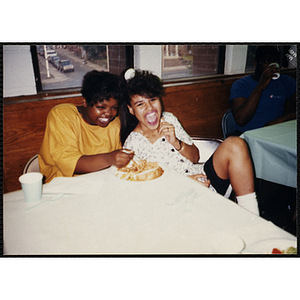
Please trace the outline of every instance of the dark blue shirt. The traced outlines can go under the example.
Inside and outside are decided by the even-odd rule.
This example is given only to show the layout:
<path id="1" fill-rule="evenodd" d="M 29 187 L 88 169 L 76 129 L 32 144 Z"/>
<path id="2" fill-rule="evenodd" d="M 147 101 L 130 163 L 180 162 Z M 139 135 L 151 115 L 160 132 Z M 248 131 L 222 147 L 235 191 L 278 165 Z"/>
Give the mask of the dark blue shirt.
<path id="1" fill-rule="evenodd" d="M 253 129 L 263 127 L 266 123 L 279 117 L 283 115 L 285 103 L 287 99 L 291 97 L 296 91 L 296 83 L 294 79 L 286 75 L 281 74 L 280 78 L 276 80 L 271 80 L 267 88 L 263 91 L 256 111 L 253 117 L 245 126 L 241 127 L 236 124 L 236 129 L 242 132 Z M 251 78 L 251 74 L 247 76 L 242 78 L 233 83 L 230 93 L 230 102 L 234 99 L 239 97 L 248 98 L 256 86 L 257 86 L 258 82 Z"/>

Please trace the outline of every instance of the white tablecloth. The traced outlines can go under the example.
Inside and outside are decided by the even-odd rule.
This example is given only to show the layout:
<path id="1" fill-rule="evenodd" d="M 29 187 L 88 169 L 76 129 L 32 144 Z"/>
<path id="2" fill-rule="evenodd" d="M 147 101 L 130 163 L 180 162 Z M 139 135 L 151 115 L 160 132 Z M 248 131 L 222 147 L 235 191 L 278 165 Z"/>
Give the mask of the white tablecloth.
<path id="1" fill-rule="evenodd" d="M 73 178 L 57 178 L 43 187 L 43 197 L 42 202 L 35 204 L 26 203 L 21 190 L 4 195 L 4 251 L 6 255 L 21 254 L 77 254 L 172 254 L 239 253 L 242 249 L 257 241 L 267 239 L 289 239 L 295 241 L 295 237 L 269 222 L 247 211 L 231 201 L 213 192 L 199 183 L 191 179 L 166 168 L 163 176 L 158 179 L 147 182 L 129 182 L 120 180 L 114 176 L 114 168 Z"/>
<path id="2" fill-rule="evenodd" d="M 297 187 L 297 164 L 296 131 L 296 120 L 286 122 L 253 130 L 247 131 L 240 136 L 245 139 L 249 145 L 255 168 L 256 176 L 258 178 L 265 179 L 265 180 L 295 188 Z"/>

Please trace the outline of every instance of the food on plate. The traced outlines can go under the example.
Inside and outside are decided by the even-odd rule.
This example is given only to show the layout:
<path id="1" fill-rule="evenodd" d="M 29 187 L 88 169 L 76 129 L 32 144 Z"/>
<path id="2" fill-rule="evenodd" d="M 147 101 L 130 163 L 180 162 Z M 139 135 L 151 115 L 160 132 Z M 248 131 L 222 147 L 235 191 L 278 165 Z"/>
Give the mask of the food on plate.
<path id="1" fill-rule="evenodd" d="M 279 250 L 278 248 L 274 248 L 273 247 L 272 254 L 297 254 L 297 248 L 291 246 L 291 247 L 288 248 L 284 250 Z"/>
<path id="2" fill-rule="evenodd" d="M 157 162 L 150 162 L 146 160 L 142 159 L 138 159 L 140 160 L 131 160 L 128 165 L 122 168 L 118 168 L 116 174 L 118 178 L 130 181 L 145 181 L 152 180 L 161 176 L 164 172 L 164 171 L 159 165 Z"/>
<path id="3" fill-rule="evenodd" d="M 272 253 L 273 254 L 282 254 L 282 253 L 279 249 L 275 248 L 273 248 Z"/>

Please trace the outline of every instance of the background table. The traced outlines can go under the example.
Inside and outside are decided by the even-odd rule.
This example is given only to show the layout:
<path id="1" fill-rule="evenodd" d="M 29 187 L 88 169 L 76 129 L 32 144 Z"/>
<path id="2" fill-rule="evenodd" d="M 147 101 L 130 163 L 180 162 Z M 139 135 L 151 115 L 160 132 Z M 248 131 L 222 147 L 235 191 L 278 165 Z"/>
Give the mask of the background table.
<path id="1" fill-rule="evenodd" d="M 296 120 L 294 120 L 253 130 L 247 131 L 240 136 L 245 139 L 249 145 L 255 168 L 256 176 L 258 178 L 295 188 L 297 187 L 297 181 L 296 183 L 297 173 L 296 124 Z"/>
<path id="2" fill-rule="evenodd" d="M 4 254 L 44 254 L 103 254 L 185 254 L 232 253 L 231 241 L 235 244 L 235 238 L 242 240 L 246 247 L 256 241 L 270 238 L 289 239 L 295 241 L 295 237 L 269 222 L 251 213 L 229 200 L 220 195 L 213 192 L 196 181 L 165 167 L 165 174 L 158 179 L 146 182 L 129 182 L 120 180 L 114 176 L 114 168 L 72 178 L 57 178 L 43 186 L 43 201 L 37 204 L 26 203 L 21 190 L 4 195 Z"/>

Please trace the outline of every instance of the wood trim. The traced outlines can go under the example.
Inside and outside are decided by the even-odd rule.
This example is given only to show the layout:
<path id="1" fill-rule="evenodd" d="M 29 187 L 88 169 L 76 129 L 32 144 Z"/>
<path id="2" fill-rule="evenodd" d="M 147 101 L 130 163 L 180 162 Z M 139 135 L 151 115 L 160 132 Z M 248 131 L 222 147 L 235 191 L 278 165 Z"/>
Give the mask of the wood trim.
<path id="1" fill-rule="evenodd" d="M 3 100 L 4 105 L 16 104 L 17 103 L 24 102 L 22 103 L 28 102 L 41 101 L 50 100 L 50 101 L 58 99 L 66 99 L 67 102 L 68 100 L 69 99 L 74 98 L 81 97 L 81 94 L 79 90 L 74 90 L 76 91 L 69 91 L 54 93 L 56 92 L 50 93 L 40 93 L 36 95 L 23 96 L 11 97 L 7 97 L 3 99 L 4 101 Z"/>

